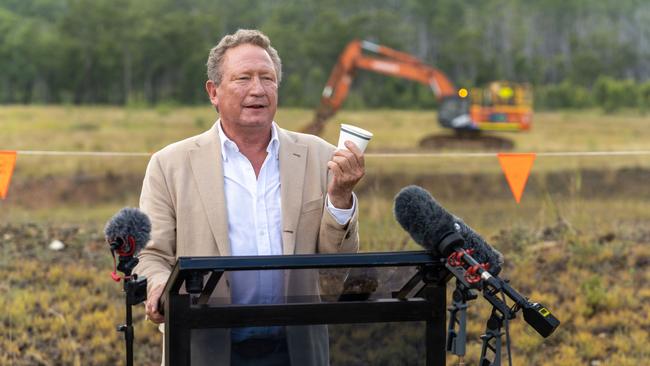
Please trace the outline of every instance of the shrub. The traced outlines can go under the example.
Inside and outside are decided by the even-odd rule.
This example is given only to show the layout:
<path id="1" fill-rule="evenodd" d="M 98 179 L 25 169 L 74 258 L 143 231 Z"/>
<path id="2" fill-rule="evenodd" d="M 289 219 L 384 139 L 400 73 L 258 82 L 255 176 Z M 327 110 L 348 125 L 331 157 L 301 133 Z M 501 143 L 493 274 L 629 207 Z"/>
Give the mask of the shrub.
<path id="1" fill-rule="evenodd" d="M 567 80 L 566 80 L 559 84 L 553 84 L 539 87 L 535 89 L 535 105 L 545 108 L 551 109 L 564 108 L 585 108 L 593 105 L 593 99 L 589 90 L 583 86 L 574 84 Z"/>
<path id="2" fill-rule="evenodd" d="M 582 283 L 581 288 L 583 294 L 590 309 L 590 314 L 585 315 L 592 315 L 601 309 L 605 307 L 606 300 L 607 294 L 607 289 L 603 285 L 599 276 L 594 276 Z"/>
<path id="3" fill-rule="evenodd" d="M 650 108 L 650 80 L 638 85 L 638 106 L 641 113 L 645 114 Z"/>
<path id="4" fill-rule="evenodd" d="M 606 113 L 612 113 L 624 107 L 636 107 L 638 102 L 637 93 L 637 87 L 633 80 L 616 80 L 612 78 L 600 76 L 595 82 L 593 88 L 594 97 L 598 105 L 601 106 Z"/>

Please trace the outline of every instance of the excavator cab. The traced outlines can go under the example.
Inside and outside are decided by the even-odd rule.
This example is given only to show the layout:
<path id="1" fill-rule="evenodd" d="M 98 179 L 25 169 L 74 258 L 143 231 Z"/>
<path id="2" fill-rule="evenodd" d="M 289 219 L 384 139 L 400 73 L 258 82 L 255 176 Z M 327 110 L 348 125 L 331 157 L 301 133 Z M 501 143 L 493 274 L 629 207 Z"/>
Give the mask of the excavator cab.
<path id="1" fill-rule="evenodd" d="M 466 130 L 477 130 L 470 115 L 470 108 L 471 106 L 469 98 L 455 95 L 452 95 L 441 98 L 438 110 L 438 121 L 443 127 L 456 129 L 457 130 L 461 129 Z"/>

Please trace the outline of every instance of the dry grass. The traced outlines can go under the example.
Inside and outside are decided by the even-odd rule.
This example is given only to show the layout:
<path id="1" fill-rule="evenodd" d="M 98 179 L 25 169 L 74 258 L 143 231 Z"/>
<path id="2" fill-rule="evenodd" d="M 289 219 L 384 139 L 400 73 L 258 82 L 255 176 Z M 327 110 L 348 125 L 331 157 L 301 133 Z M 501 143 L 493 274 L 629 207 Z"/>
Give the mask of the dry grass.
<path id="1" fill-rule="evenodd" d="M 209 107 L 160 107 L 156 109 L 137 109 L 106 107 L 77 107 L 55 106 L 48 107 L 4 106 L 0 108 L 0 149 L 9 150 L 115 151 L 120 152 L 153 152 L 170 143 L 201 132 L 210 127 L 218 116 Z M 498 133 L 494 135 L 513 140 L 516 151 L 540 152 L 612 150 L 647 150 L 650 145 L 649 118 L 637 114 L 605 115 L 595 110 L 584 112 L 545 112 L 536 114 L 533 130 L 526 133 Z M 435 112 L 381 110 L 377 111 L 344 111 L 338 114 L 327 124 L 322 136 L 334 144 L 338 139 L 338 123 L 352 123 L 375 133 L 367 153 L 388 152 L 429 152 L 418 148 L 420 139 L 433 134 L 451 134 L 437 125 Z M 69 157 L 64 158 L 20 155 L 18 168 L 29 175 L 62 174 L 78 171 L 103 172 L 107 169 L 140 172 L 147 161 L 147 157 L 121 159 L 107 158 Z M 494 158 L 378 158 L 368 157 L 368 170 L 419 174 L 418 171 L 435 170 L 464 172 L 480 171 L 499 166 L 485 162 Z M 562 168 L 571 169 L 593 167 L 617 167 L 650 164 L 647 154 L 614 158 L 544 157 L 535 161 L 535 170 Z M 285 128 L 299 130 L 312 120 L 313 111 L 300 109 L 280 109 L 276 119 Z"/>
<path id="2" fill-rule="evenodd" d="M 650 216 L 649 155 L 619 157 L 537 158 L 521 205 L 514 204 L 495 158 L 441 158 L 393 159 L 367 158 L 368 175 L 360 188 L 362 251 L 418 249 L 395 222 L 391 212 L 393 195 L 406 184 L 417 183 L 428 189 L 449 210 L 456 213 L 506 255 L 507 263 L 503 273 L 520 292 L 548 306 L 563 322 L 555 335 L 544 341 L 519 319 L 511 323 L 516 365 L 642 365 L 649 359 L 647 344 L 650 325 L 645 314 L 649 313 Z M 104 365 L 122 363 L 123 339 L 112 327 L 123 320 L 123 301 L 119 285 L 109 281 L 110 255 L 101 238 L 102 225 L 121 206 L 135 206 L 147 157 L 126 158 L 52 157 L 20 155 L 8 199 L 0 202 L 0 288 L 5 294 L 0 300 L 2 329 L 0 333 L 0 365 Z M 215 118 L 213 110 L 203 107 L 146 110 L 105 107 L 10 107 L 0 107 L 0 149 L 49 150 L 153 151 L 169 143 L 207 129 Z M 607 116 L 593 111 L 538 113 L 531 133 L 502 135 L 513 139 L 519 151 L 570 151 L 647 149 L 650 143 L 646 117 L 630 114 Z M 376 133 L 368 151 L 414 151 L 420 138 L 439 132 L 434 113 L 405 111 L 343 111 L 327 127 L 323 137 L 332 142 L 336 141 L 338 121 L 359 125 Z M 403 330 L 395 340 L 395 350 L 383 346 L 378 353 L 371 340 L 359 350 L 375 363 L 399 359 L 414 363 L 419 355 L 406 352 L 399 342 L 421 342 L 421 328 L 416 331 Z M 159 349 L 159 337 L 154 327 L 144 321 L 140 307 L 136 312 L 136 363 L 154 365 Z M 473 301 L 469 326 L 468 364 L 478 364 L 481 334 L 490 308 L 481 300 Z M 281 109 L 277 118 L 284 127 L 298 129 L 311 121 L 313 111 Z M 63 252 L 51 252 L 44 248 L 55 238 L 70 244 Z M 368 329 L 349 336 L 381 337 Z"/>
<path id="3" fill-rule="evenodd" d="M 56 106 L 44 107 L 22 106 L 1 106 L 0 111 L 1 128 L 0 145 L 3 149 L 28 150 L 58 150 L 152 152 L 172 142 L 205 130 L 216 120 L 217 116 L 210 107 L 161 107 L 157 109 L 137 109 L 106 107 L 76 107 Z M 532 130 L 527 133 L 496 133 L 495 135 L 512 139 L 518 151 L 577 151 L 600 150 L 647 150 L 650 133 L 647 126 L 649 117 L 633 113 L 613 115 L 604 115 L 597 110 L 589 111 L 541 112 L 536 114 Z M 439 133 L 449 133 L 437 124 L 435 111 L 424 111 L 377 110 L 373 111 L 341 111 L 326 126 L 322 137 L 334 144 L 338 138 L 338 123 L 350 123 L 372 131 L 374 136 L 368 152 L 395 151 L 413 151 L 424 136 Z M 313 111 L 301 109 L 279 109 L 276 120 L 285 128 L 299 130 L 313 119 Z"/>

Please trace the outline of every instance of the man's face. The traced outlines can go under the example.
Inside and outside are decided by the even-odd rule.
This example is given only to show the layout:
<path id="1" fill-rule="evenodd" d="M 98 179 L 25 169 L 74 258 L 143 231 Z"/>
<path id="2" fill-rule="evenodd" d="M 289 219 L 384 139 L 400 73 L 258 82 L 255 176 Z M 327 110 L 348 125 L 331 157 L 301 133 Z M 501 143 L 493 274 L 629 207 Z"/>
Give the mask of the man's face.
<path id="1" fill-rule="evenodd" d="M 210 81 L 205 84 L 212 103 L 218 108 L 221 120 L 226 129 L 231 129 L 270 127 L 277 108 L 277 77 L 272 60 L 268 54 L 263 48 L 250 44 L 242 44 L 226 51 L 222 67 L 222 82 L 217 86 Z"/>

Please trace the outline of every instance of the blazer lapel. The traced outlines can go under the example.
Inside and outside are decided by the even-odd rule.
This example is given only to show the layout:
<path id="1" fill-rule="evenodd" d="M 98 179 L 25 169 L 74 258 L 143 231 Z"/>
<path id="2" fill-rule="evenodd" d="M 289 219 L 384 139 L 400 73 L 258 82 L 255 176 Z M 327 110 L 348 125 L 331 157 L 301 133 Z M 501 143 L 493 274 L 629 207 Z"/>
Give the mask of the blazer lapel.
<path id="1" fill-rule="evenodd" d="M 281 192 L 282 228 L 283 254 L 294 254 L 295 248 L 295 240 L 298 220 L 301 210 L 303 189 L 308 149 L 306 145 L 298 144 L 282 129 L 278 128 L 279 148 L 279 161 Z"/>
<path id="2" fill-rule="evenodd" d="M 213 128 L 199 136 L 196 141 L 197 147 L 189 152 L 192 171 L 210 227 L 212 233 L 218 248 L 219 255 L 224 256 L 230 256 L 231 252 L 228 240 L 228 228 L 224 186 L 223 167 L 221 148 L 218 132 L 215 124 Z"/>

